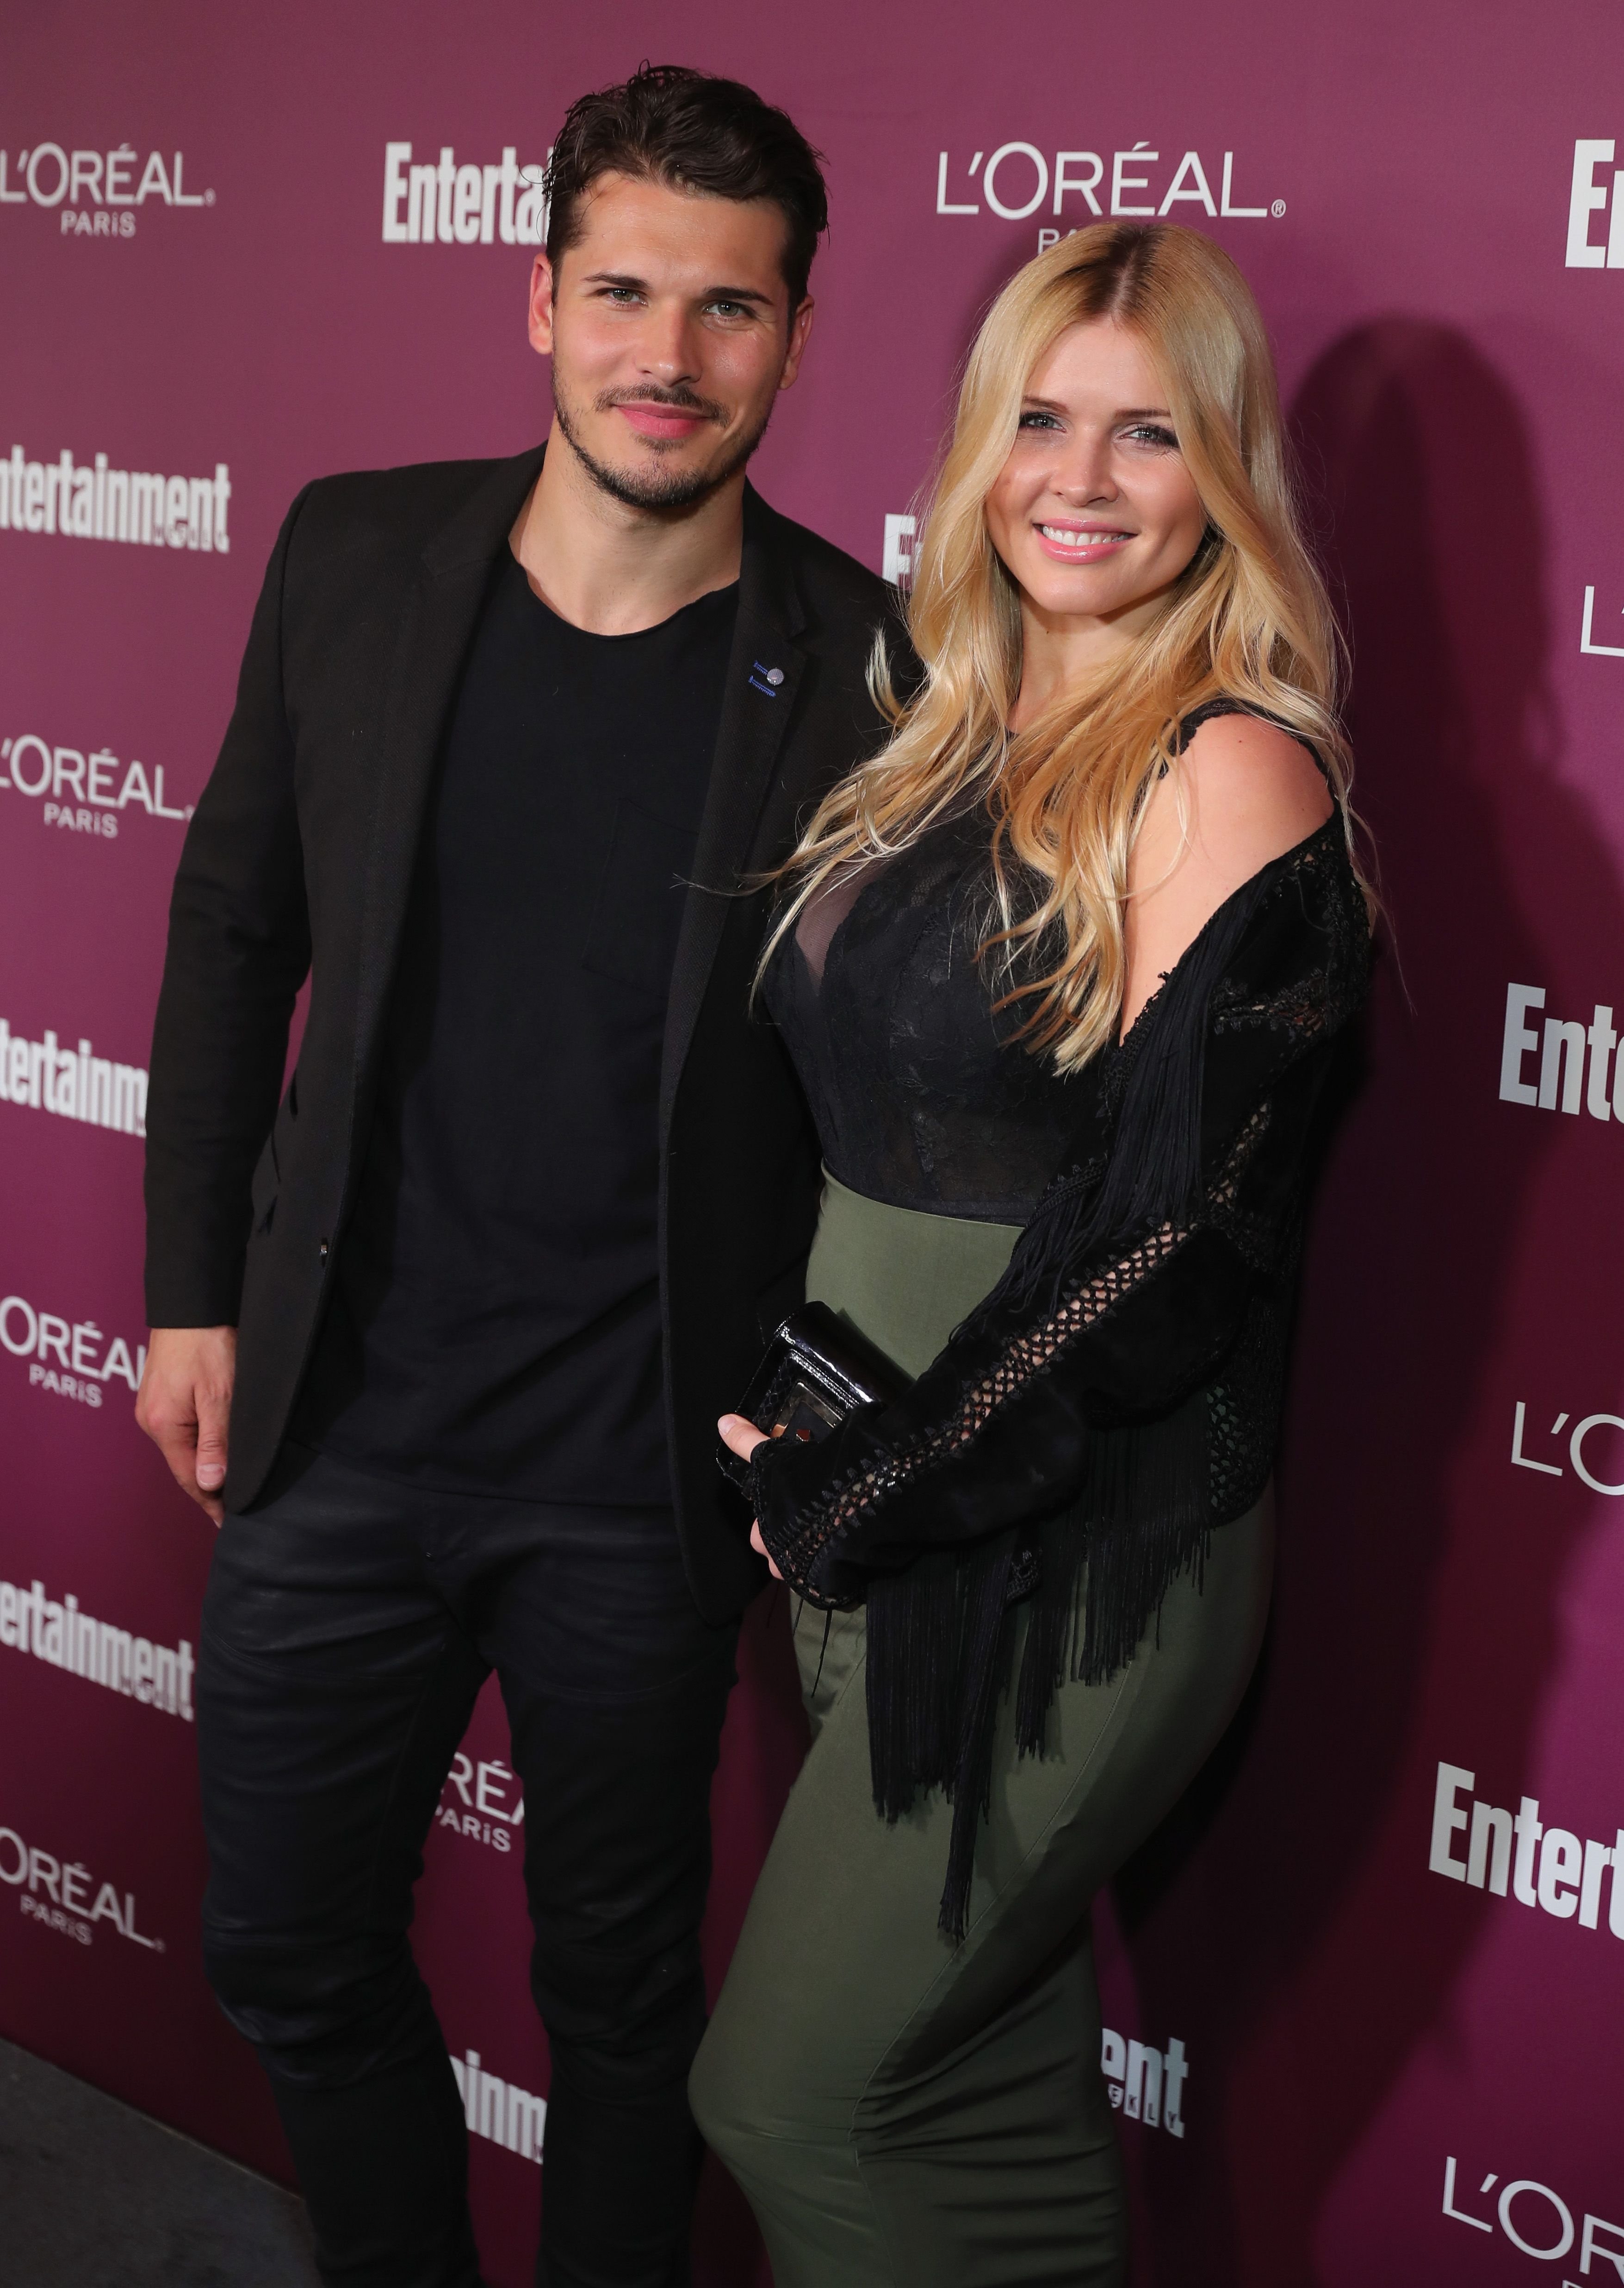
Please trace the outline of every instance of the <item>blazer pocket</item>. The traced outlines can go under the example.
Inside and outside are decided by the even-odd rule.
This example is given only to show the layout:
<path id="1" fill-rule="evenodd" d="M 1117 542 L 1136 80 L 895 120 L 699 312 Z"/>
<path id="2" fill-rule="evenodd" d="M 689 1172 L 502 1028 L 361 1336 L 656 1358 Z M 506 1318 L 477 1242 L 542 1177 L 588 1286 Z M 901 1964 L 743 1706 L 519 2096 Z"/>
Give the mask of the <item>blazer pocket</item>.
<path id="1" fill-rule="evenodd" d="M 661 1000 L 668 994 L 688 878 L 692 871 L 696 837 L 623 798 L 617 805 L 607 852 L 582 957 L 582 968 Z"/>
<path id="2" fill-rule="evenodd" d="M 268 1137 L 253 1173 L 250 1184 L 251 1227 L 256 1235 L 267 1233 L 271 1227 L 280 1188 L 280 1178 L 273 1140 Z"/>

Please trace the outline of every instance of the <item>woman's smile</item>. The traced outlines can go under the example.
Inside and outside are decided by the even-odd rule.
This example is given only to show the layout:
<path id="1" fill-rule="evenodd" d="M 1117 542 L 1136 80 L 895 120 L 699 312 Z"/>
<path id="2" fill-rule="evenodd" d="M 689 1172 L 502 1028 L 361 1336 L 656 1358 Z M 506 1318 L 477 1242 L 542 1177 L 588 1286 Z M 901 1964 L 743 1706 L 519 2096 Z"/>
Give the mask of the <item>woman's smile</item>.
<path id="1" fill-rule="evenodd" d="M 1057 561 L 1071 564 L 1085 564 L 1101 561 L 1120 551 L 1137 536 L 1132 530 L 1114 525 L 1082 525 L 1056 520 L 1045 520 L 1034 525 L 1044 553 Z"/>

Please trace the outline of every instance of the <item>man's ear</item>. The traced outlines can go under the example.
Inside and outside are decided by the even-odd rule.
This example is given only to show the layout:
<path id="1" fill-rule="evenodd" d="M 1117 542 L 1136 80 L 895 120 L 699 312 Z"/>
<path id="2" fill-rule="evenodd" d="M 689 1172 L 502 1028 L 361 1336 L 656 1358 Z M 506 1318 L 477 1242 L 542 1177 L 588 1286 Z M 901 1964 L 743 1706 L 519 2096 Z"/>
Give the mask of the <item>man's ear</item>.
<path id="1" fill-rule="evenodd" d="M 535 259 L 530 283 L 528 308 L 528 335 L 533 347 L 541 354 L 551 355 L 553 346 L 553 299 L 554 273 L 549 258 L 543 250 Z"/>
<path id="2" fill-rule="evenodd" d="M 796 378 L 812 327 L 815 306 L 812 298 L 807 297 L 801 303 L 791 318 L 786 359 L 778 385 L 780 391 L 792 386 Z"/>

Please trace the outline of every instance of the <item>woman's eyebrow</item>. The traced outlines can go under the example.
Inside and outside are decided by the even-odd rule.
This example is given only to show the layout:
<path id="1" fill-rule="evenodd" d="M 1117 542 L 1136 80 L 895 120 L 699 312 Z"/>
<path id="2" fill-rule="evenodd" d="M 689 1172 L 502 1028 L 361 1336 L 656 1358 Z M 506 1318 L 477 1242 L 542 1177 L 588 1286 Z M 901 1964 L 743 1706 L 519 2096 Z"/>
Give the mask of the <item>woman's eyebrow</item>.
<path id="1" fill-rule="evenodd" d="M 1170 409 L 1161 407 L 1130 407 L 1119 409 L 1113 417 L 1114 420 L 1171 419 Z M 1069 409 L 1060 401 L 1028 393 L 1023 396 L 1022 408 L 1064 413 Z"/>

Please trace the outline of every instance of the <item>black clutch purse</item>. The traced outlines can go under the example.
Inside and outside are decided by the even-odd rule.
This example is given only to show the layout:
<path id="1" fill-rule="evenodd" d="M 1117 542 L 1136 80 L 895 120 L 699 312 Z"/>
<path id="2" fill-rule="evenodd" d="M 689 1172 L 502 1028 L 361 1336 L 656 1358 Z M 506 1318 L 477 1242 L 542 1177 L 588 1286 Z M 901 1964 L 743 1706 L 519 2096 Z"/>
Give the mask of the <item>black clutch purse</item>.
<path id="1" fill-rule="evenodd" d="M 867 1403 L 890 1403 L 910 1386 L 910 1379 L 824 1303 L 810 1302 L 791 1314 L 779 1326 L 746 1393 L 734 1410 L 772 1438 L 789 1436 L 804 1443 L 820 1442 L 852 1410 Z M 748 1490 L 748 1465 L 718 1442 L 717 1461 L 723 1474 L 742 1490 Z"/>

